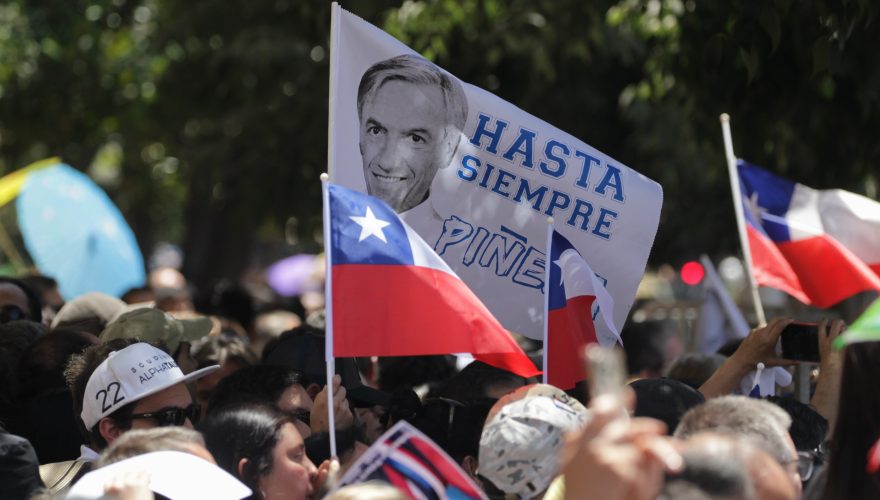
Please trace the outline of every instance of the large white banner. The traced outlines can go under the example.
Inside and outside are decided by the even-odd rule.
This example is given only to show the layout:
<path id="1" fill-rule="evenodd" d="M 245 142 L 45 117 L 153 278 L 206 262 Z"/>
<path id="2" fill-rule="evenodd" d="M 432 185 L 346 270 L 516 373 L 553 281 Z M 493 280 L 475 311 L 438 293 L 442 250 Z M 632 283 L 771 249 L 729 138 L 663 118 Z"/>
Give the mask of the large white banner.
<path id="1" fill-rule="evenodd" d="M 384 199 L 436 250 L 509 330 L 536 339 L 542 338 L 544 264 L 548 216 L 553 216 L 557 229 L 575 245 L 615 299 L 614 323 L 621 329 L 634 299 L 656 233 L 662 202 L 662 188 L 651 180 L 583 142 L 482 89 L 463 82 L 429 62 L 390 35 L 337 7 L 331 37 L 330 173 L 331 181 Z M 612 335 L 597 321 L 597 334 L 610 341 Z"/>

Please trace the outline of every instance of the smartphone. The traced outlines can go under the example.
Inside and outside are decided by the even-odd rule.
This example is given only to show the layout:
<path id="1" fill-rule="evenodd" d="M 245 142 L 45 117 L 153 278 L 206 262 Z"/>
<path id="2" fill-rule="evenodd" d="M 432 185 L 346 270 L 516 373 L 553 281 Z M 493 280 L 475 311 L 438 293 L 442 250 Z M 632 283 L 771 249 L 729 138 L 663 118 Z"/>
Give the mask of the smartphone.
<path id="1" fill-rule="evenodd" d="M 595 344 L 585 347 L 585 354 L 587 377 L 589 382 L 590 398 L 595 398 L 601 395 L 609 394 L 619 398 L 622 397 L 626 381 L 626 367 L 622 349 L 605 347 Z"/>
<path id="2" fill-rule="evenodd" d="M 786 359 L 807 362 L 819 363 L 820 357 L 818 343 L 818 327 L 817 323 L 794 322 L 785 327 L 781 334 L 782 357 Z"/>

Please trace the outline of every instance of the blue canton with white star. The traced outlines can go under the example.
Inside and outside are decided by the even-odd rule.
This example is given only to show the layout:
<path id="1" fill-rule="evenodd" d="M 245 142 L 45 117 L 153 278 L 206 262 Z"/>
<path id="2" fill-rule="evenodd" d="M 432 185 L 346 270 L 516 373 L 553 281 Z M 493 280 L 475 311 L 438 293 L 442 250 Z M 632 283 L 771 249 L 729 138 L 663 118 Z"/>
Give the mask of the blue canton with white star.
<path id="1" fill-rule="evenodd" d="M 336 185 L 328 184 L 331 225 L 332 265 L 347 264 L 414 265 L 412 251 L 404 227 L 397 215 L 387 204 L 376 198 Z"/>

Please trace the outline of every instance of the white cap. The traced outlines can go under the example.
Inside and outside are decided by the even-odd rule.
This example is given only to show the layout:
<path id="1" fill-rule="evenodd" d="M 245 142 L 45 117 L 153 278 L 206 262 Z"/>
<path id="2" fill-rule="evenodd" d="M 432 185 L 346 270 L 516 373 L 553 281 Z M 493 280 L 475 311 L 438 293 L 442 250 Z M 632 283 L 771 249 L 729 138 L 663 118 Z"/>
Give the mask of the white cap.
<path id="1" fill-rule="evenodd" d="M 486 423 L 481 436 L 479 448 L 479 473 L 504 492 L 522 498 L 532 498 L 545 490 L 559 471 L 564 433 L 580 428 L 588 418 L 586 412 L 576 409 L 561 401 L 545 396 L 531 396 L 507 404 Z"/>
<path id="2" fill-rule="evenodd" d="M 104 417 L 111 414 L 126 404 L 137 401 L 174 385 L 193 381 L 219 369 L 219 365 L 210 366 L 185 375 L 171 356 L 163 351 L 147 343 L 135 343 L 119 351 L 114 351 L 97 367 L 88 380 L 84 396 L 81 417 L 87 429 L 90 429 Z"/>

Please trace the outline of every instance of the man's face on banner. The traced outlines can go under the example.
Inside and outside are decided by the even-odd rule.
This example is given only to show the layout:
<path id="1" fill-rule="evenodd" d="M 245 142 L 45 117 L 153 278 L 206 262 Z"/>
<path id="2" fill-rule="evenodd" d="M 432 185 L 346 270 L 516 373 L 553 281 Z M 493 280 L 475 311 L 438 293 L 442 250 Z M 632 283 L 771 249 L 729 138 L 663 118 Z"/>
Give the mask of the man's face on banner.
<path id="1" fill-rule="evenodd" d="M 447 118 L 442 90 L 434 86 L 394 80 L 383 83 L 364 103 L 361 114 L 360 133 L 360 149 L 363 159 L 364 172 L 368 193 L 384 200 L 397 212 L 403 212 L 412 208 L 424 201 L 436 172 L 450 161 L 450 141 L 458 139 L 454 133 L 446 134 Z"/>

